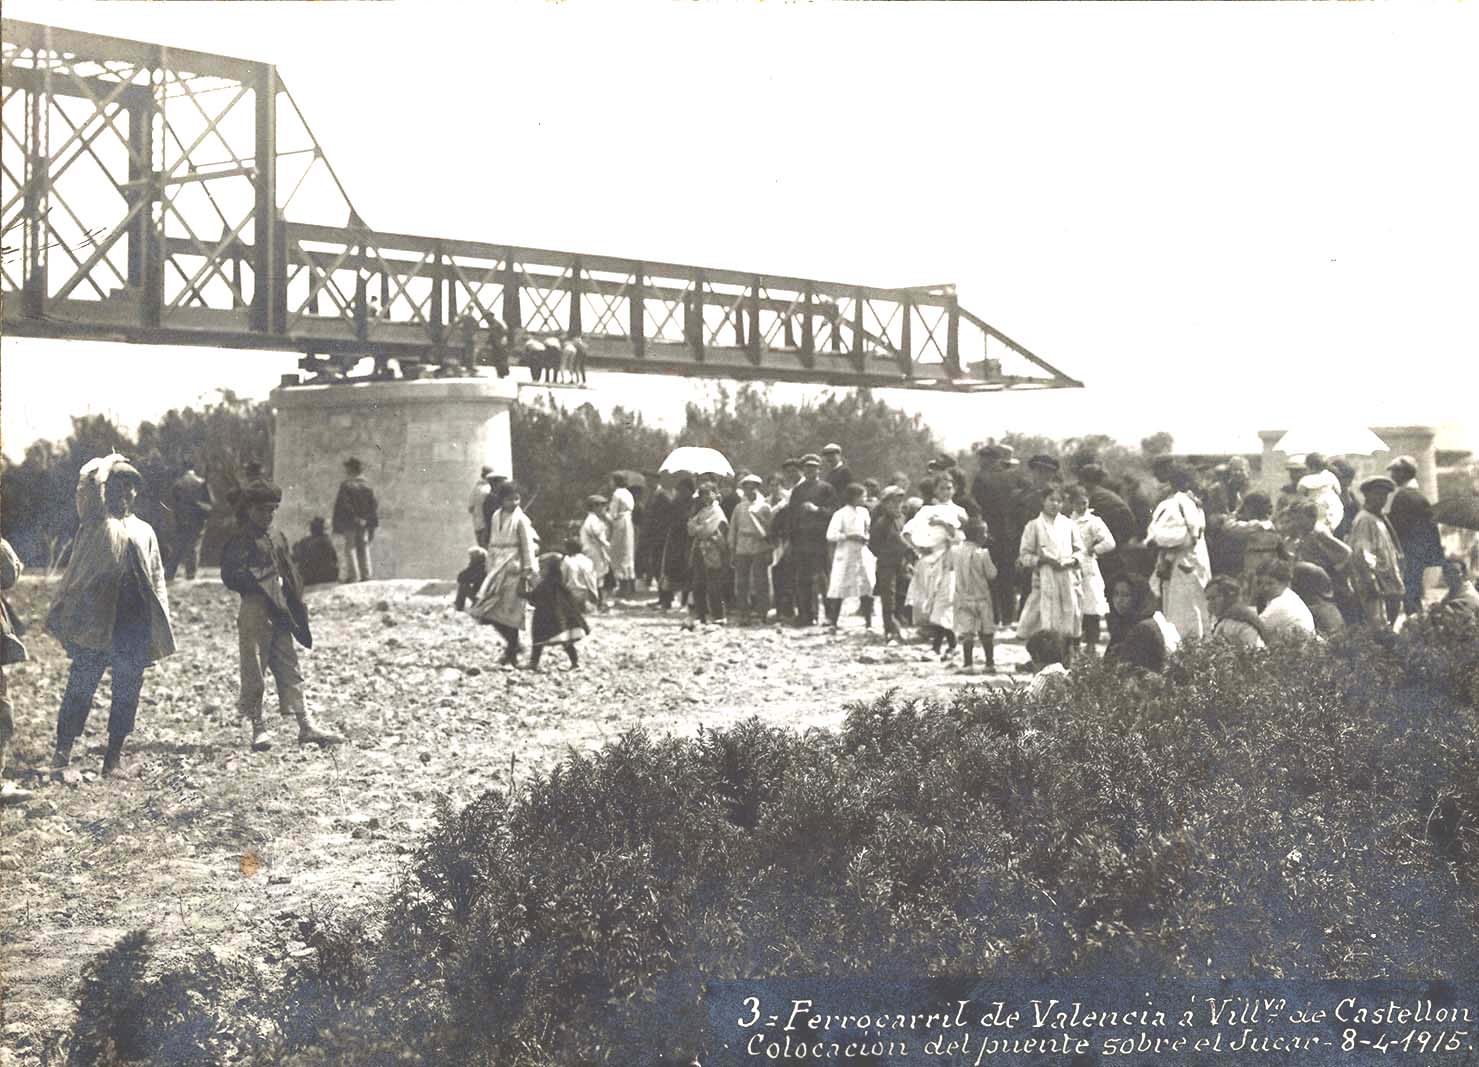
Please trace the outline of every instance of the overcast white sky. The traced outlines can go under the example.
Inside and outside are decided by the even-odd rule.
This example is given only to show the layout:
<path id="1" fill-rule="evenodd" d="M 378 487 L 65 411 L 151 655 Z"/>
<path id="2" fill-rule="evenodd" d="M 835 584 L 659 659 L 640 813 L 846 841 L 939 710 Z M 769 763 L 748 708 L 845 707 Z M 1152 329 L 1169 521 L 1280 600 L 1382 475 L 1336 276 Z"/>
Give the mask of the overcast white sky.
<path id="1" fill-rule="evenodd" d="M 934 398 L 895 391 L 889 399 L 923 411 L 954 446 L 1009 429 L 1058 435 L 1103 431 L 1129 440 L 1169 427 L 1183 446 L 1257 448 L 1256 430 L 1341 411 L 1366 424 L 1450 423 L 1477 446 L 1475 294 L 1479 292 L 1479 63 L 1479 3 L 1278 5 L 1006 5 L 550 3 L 142 4 L 6 0 L 6 16 L 271 61 L 304 110 L 361 213 L 377 228 L 884 284 L 958 283 L 962 303 L 1090 387 L 1082 391 Z M 128 424 L 205 396 L 217 383 L 263 396 L 293 357 L 6 340 L 3 348 L 4 448 L 15 456 L 36 436 L 64 436 L 71 413 L 108 410 Z M 645 377 L 600 380 L 602 396 L 671 422 L 692 387 Z"/>

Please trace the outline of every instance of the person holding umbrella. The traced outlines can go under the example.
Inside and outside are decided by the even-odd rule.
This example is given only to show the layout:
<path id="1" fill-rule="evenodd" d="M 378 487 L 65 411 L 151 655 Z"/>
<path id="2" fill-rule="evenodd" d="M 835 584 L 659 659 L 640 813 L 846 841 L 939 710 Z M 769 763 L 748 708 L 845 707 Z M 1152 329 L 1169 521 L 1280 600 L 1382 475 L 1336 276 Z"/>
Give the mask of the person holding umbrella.
<path id="1" fill-rule="evenodd" d="M 697 486 L 697 507 L 687 523 L 690 545 L 691 608 L 700 624 L 725 621 L 724 588 L 729 569 L 729 524 L 718 501 L 718 491 L 713 482 L 706 480 Z"/>
<path id="2" fill-rule="evenodd" d="M 683 475 L 675 485 L 658 569 L 659 579 L 659 610 L 670 610 L 676 597 L 681 605 L 686 605 L 691 576 L 690 567 L 691 542 L 688 530 L 688 521 L 695 510 L 695 484 L 692 478 Z"/>

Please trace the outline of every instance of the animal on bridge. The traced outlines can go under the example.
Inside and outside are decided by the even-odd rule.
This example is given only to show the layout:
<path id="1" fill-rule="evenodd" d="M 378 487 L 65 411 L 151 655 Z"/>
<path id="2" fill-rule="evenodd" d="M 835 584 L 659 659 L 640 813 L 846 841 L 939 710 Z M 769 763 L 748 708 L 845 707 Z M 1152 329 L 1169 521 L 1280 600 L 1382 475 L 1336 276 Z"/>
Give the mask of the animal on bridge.
<path id="1" fill-rule="evenodd" d="M 547 382 L 554 385 L 558 382 L 562 350 L 559 340 L 547 342 L 531 337 L 525 339 L 519 349 L 520 355 L 519 364 L 530 371 L 531 379 L 535 382 Z"/>
<path id="2" fill-rule="evenodd" d="M 577 337 L 564 342 L 562 349 L 562 373 L 566 381 L 572 384 L 586 385 L 586 363 L 588 348 L 583 338 Z"/>
<path id="3" fill-rule="evenodd" d="M 563 340 L 557 337 L 544 340 L 526 336 L 519 345 L 519 364 L 530 371 L 532 381 L 553 384 L 585 384 L 588 347 L 582 338 Z"/>

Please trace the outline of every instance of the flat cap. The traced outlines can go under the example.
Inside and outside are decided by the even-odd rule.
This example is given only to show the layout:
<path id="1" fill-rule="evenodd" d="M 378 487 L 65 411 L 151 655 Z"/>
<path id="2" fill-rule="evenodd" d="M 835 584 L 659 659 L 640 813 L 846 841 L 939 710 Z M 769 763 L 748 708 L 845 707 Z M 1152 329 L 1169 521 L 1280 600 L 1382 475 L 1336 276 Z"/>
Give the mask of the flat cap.
<path id="1" fill-rule="evenodd" d="M 842 450 L 839 444 L 833 443 L 828 443 L 821 450 L 823 454 L 840 454 Z"/>
<path id="2" fill-rule="evenodd" d="M 802 466 L 812 465 L 821 466 L 821 458 L 815 453 L 807 453 L 801 457 L 800 462 Z"/>
<path id="3" fill-rule="evenodd" d="M 1373 491 L 1380 491 L 1389 494 L 1393 493 L 1396 487 L 1393 480 L 1385 476 L 1375 476 L 1362 482 L 1359 487 L 1362 494 L 1367 494 Z"/>
<path id="4" fill-rule="evenodd" d="M 1060 464 L 1058 460 L 1050 455 L 1042 454 L 1036 454 L 1029 459 L 1028 466 L 1032 468 L 1056 472 L 1060 470 Z"/>

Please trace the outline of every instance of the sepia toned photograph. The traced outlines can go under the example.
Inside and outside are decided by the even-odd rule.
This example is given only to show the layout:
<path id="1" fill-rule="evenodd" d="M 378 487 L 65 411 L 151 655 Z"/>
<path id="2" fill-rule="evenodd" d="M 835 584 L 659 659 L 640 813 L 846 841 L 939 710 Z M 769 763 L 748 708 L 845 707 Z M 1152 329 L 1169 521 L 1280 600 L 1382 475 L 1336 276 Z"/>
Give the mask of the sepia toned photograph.
<path id="1" fill-rule="evenodd" d="M 1479 195 L 1479 9 L 1472 4 L 544 2 L 10 0 L 0 24 L 0 1065 L 541 1065 L 1479 1063 Z"/>

